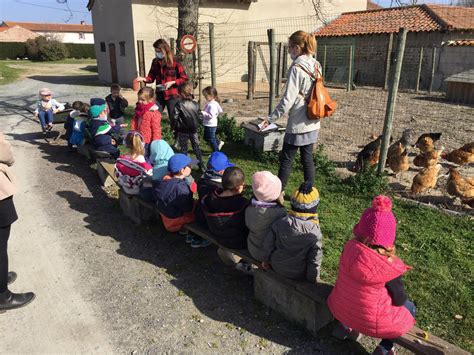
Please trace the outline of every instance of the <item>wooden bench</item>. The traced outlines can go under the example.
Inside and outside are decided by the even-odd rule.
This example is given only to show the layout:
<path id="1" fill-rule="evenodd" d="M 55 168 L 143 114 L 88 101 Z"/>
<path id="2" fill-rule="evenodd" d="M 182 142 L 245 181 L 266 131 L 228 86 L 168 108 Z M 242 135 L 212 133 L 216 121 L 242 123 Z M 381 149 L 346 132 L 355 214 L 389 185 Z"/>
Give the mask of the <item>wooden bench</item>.
<path id="1" fill-rule="evenodd" d="M 155 204 L 144 201 L 139 196 L 126 193 L 123 189 L 119 189 L 119 200 L 120 206 L 124 214 L 134 222 L 138 225 L 148 222 L 154 219 L 160 219 L 160 216 Z"/>
<path id="2" fill-rule="evenodd" d="M 118 181 L 116 176 L 115 175 L 115 163 L 107 159 L 98 159 L 96 160 L 97 166 L 97 170 L 98 174 L 103 186 L 107 187 L 117 185 L 118 187 Z"/>

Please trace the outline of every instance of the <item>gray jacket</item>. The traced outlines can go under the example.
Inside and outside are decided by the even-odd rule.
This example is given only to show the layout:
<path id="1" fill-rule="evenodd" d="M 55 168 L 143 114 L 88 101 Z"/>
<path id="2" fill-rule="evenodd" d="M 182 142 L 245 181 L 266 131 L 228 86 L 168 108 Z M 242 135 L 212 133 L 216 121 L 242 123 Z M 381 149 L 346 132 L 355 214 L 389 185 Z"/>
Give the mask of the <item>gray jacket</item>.
<path id="1" fill-rule="evenodd" d="M 265 237 L 263 247 L 264 261 L 270 262 L 275 272 L 288 278 L 297 279 L 301 279 L 305 278 L 312 283 L 316 283 L 319 278 L 322 255 L 322 236 L 319 225 L 311 221 L 289 215 L 274 222 L 269 232 Z"/>
<path id="2" fill-rule="evenodd" d="M 248 249 L 252 257 L 260 261 L 264 261 L 265 254 L 263 252 L 263 243 L 265 235 L 269 232 L 271 226 L 276 220 L 281 218 L 287 214 L 286 210 L 283 206 L 268 207 L 270 208 L 263 207 L 259 207 L 251 205 L 245 210 L 245 221 L 249 231 L 247 242 Z"/>
<path id="3" fill-rule="evenodd" d="M 306 55 L 302 55 L 293 61 L 288 71 L 287 80 L 285 91 L 280 101 L 268 119 L 272 122 L 280 118 L 286 113 L 288 113 L 288 121 L 286 129 L 286 133 L 295 134 L 306 133 L 314 131 L 320 128 L 320 120 L 309 120 L 307 116 L 307 105 L 306 100 L 310 95 L 314 80 L 298 66 L 302 66 L 311 73 L 315 72 L 317 67 L 321 71 L 321 65 L 312 56 Z"/>

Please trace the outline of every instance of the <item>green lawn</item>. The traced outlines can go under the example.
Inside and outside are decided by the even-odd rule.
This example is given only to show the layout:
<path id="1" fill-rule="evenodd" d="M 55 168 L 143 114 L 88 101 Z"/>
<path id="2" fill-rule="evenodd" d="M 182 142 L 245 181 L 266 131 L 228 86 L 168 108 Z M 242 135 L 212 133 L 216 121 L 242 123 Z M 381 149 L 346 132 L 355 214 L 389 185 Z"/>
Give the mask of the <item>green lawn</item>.
<path id="1" fill-rule="evenodd" d="M 404 279 L 409 296 L 418 306 L 417 325 L 430 332 L 471 352 L 474 350 L 473 334 L 473 261 L 474 220 L 468 217 L 456 217 L 444 214 L 436 210 L 425 208 L 406 202 L 394 200 L 394 212 L 398 221 L 396 246 L 398 255 L 413 268 Z M 324 257 L 322 267 L 322 280 L 333 283 L 336 279 L 339 258 L 345 243 L 352 236 L 352 228 L 365 208 L 369 207 L 374 193 L 357 193 L 344 181 L 335 176 L 333 169 L 327 162 L 324 153 L 319 155 L 316 182 L 321 198 L 320 219 L 324 240 Z M 230 158 L 232 162 L 241 167 L 246 173 L 246 182 L 249 186 L 246 190 L 246 194 L 251 195 L 251 175 L 258 170 L 269 170 L 277 174 L 278 163 L 276 154 L 260 154 L 241 144 L 232 144 L 227 137 L 223 150 Z M 303 175 L 299 162 L 295 162 L 292 176 L 286 190 L 287 196 L 302 183 Z M 162 120 L 163 132 L 168 141 L 172 142 L 167 120 Z M 205 158 L 210 154 L 209 146 L 201 139 L 201 145 Z M 129 119 L 133 113 L 133 108 L 129 108 L 126 115 Z M 455 315 L 461 315 L 463 319 L 456 319 Z"/>
<path id="2" fill-rule="evenodd" d="M 0 85 L 8 84 L 9 83 L 13 82 L 18 79 L 22 71 L 23 70 L 11 68 L 8 64 L 11 63 L 16 64 L 17 62 L 9 61 L 11 62 L 5 61 L 0 61 Z"/>

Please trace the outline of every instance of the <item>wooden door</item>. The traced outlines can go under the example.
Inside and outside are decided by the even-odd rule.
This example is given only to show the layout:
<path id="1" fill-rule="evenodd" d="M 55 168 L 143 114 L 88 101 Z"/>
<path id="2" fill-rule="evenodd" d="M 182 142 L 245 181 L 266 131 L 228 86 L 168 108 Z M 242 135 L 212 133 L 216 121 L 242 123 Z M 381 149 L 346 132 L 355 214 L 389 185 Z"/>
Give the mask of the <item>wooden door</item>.
<path id="1" fill-rule="evenodd" d="M 114 83 L 118 83 L 117 61 L 115 44 L 110 42 L 109 46 L 109 55 L 111 72 L 112 82 Z"/>

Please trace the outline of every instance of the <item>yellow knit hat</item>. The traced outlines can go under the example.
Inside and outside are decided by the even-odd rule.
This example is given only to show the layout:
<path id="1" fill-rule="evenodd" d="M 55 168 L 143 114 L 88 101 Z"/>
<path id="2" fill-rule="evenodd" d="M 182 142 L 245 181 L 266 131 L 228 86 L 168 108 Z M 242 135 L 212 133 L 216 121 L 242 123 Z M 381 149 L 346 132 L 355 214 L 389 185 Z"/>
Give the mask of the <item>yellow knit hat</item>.
<path id="1" fill-rule="evenodd" d="M 292 210 L 297 212 L 310 213 L 316 213 L 320 200 L 319 191 L 314 187 L 313 187 L 311 182 L 305 182 L 300 185 L 300 187 L 293 192 L 290 199 Z"/>

